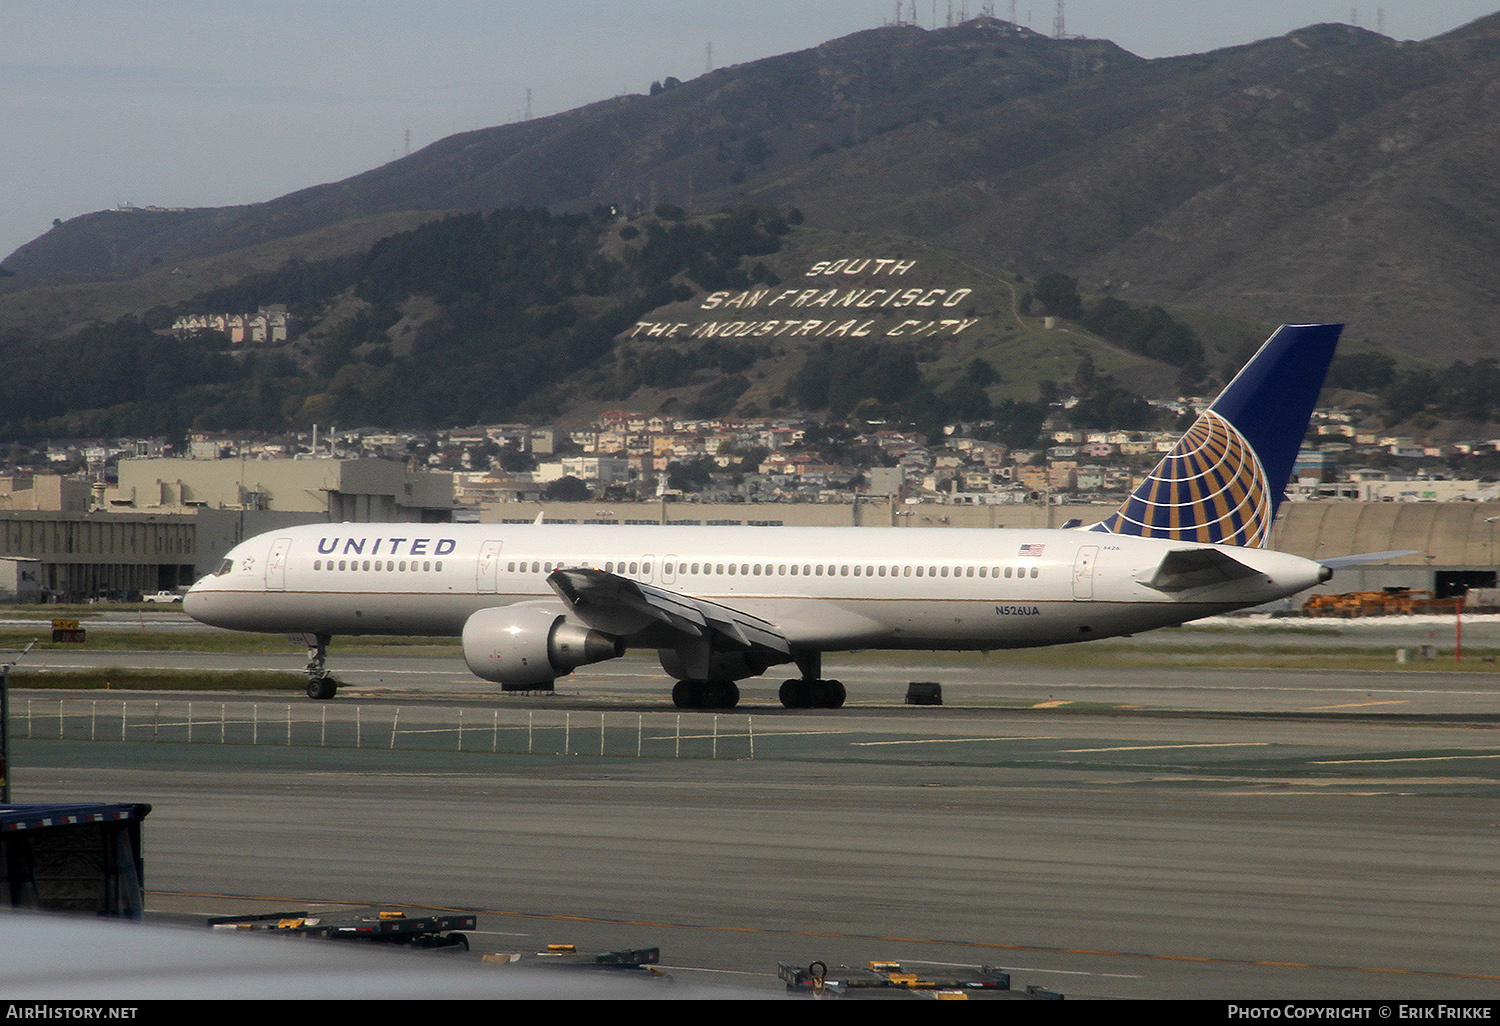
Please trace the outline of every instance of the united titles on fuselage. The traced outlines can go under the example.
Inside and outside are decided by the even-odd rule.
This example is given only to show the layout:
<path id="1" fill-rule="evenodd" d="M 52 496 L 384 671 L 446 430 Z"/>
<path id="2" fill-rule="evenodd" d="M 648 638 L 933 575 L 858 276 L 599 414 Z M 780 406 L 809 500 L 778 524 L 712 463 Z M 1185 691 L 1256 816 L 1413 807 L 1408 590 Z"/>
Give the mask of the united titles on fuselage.
<path id="1" fill-rule="evenodd" d="M 318 553 L 323 554 L 410 556 L 441 556 L 450 554 L 456 549 L 456 541 L 448 538 L 434 539 L 430 537 L 414 538 L 405 537 L 345 538 L 336 536 L 320 538 L 318 544 Z M 407 545 L 407 551 L 401 552 L 402 545 Z M 428 548 L 435 540 L 436 544 Z M 339 542 L 343 542 L 342 551 Z M 371 546 L 367 553 L 366 546 Z M 386 547 L 382 553 L 383 543 Z"/>

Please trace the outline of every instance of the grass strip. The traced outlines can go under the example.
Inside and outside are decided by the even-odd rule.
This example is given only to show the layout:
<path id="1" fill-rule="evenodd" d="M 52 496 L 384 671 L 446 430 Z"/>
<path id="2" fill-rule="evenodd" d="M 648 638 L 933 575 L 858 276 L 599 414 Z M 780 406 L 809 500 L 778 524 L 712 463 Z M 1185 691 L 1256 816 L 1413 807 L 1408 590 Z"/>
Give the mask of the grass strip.
<path id="1" fill-rule="evenodd" d="M 261 654 L 306 652 L 304 645 L 291 641 L 286 634 L 265 634 L 224 631 L 186 631 L 178 629 L 154 629 L 148 624 L 145 630 L 101 630 L 85 627 L 87 641 L 83 643 L 52 643 L 49 628 L 32 631 L 9 629 L 0 632 L 0 648 L 19 649 L 35 638 L 37 651 L 152 651 Z M 400 651 L 404 654 L 451 654 L 461 647 L 460 639 L 404 636 L 371 636 L 334 638 L 333 650 L 342 654 L 375 654 Z"/>
<path id="2" fill-rule="evenodd" d="M 268 671 L 232 671 L 146 670 L 105 667 L 94 669 L 59 671 L 18 667 L 11 675 L 11 687 L 48 690 L 125 691 L 139 690 L 160 691 L 295 691 L 300 693 L 306 686 L 306 676 L 299 673 Z"/>

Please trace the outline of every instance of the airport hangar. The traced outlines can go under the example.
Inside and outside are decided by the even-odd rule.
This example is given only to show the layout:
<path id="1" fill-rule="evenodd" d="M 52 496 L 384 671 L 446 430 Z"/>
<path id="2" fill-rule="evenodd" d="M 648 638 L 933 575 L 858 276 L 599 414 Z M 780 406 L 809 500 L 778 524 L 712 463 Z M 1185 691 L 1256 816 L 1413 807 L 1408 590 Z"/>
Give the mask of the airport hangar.
<path id="1" fill-rule="evenodd" d="M 1467 588 L 1496 588 L 1500 537 L 1500 503 L 1464 502 L 1376 502 L 1321 500 L 1281 504 L 1269 547 L 1315 560 L 1356 553 L 1413 550 L 1416 554 L 1363 566 L 1340 569 L 1331 581 L 1282 603 L 1298 609 L 1307 596 L 1400 587 L 1432 592 L 1437 598 L 1463 594 Z M 532 523 L 540 513 L 551 523 L 611 523 L 692 525 L 1007 528 L 1057 528 L 1076 518 L 1089 525 L 1116 511 L 1117 504 L 1062 505 L 913 503 L 884 496 L 861 496 L 856 503 L 806 504 L 780 503 L 747 504 L 552 502 L 492 502 L 482 506 L 481 523 Z"/>

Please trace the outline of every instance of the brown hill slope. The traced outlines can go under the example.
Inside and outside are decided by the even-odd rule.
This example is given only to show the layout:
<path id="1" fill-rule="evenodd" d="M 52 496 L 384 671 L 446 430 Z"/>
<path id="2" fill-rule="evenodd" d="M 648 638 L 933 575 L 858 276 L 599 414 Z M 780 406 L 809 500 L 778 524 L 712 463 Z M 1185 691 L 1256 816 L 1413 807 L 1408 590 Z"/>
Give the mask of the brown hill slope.
<path id="1" fill-rule="evenodd" d="M 800 206 L 820 228 L 907 233 L 1027 273 L 1059 269 L 1130 298 L 1213 307 L 1267 320 L 1348 319 L 1353 332 L 1434 359 L 1483 356 L 1500 333 L 1494 284 L 1500 277 L 1496 228 L 1500 14 L 1431 41 L 1403 44 L 1349 26 L 1327 25 L 1208 54 L 1146 62 L 1102 40 L 1054 40 L 987 18 L 937 32 L 898 26 L 856 34 L 813 49 L 721 70 L 650 96 L 621 97 L 548 118 L 457 135 L 356 177 L 251 206 L 167 213 L 95 213 L 65 223 L 6 259 L 5 292 L 49 282 L 128 278 L 176 262 L 234 251 L 343 222 L 401 211 L 543 205 L 566 211 L 613 203 L 629 210 L 666 202 L 697 210 L 745 200 Z"/>

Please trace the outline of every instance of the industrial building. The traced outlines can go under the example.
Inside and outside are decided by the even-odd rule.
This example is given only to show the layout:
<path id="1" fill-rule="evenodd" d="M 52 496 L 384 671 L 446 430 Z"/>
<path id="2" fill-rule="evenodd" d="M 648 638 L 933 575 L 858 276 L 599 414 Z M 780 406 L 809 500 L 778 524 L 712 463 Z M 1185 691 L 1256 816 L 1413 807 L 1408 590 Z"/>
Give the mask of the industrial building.
<path id="1" fill-rule="evenodd" d="M 230 460 L 129 459 L 120 461 L 120 487 L 110 490 L 94 488 L 93 509 L 80 498 L 92 492 L 89 483 L 39 475 L 20 486 L 0 487 L 0 494 L 20 497 L 10 509 L 0 501 L 0 592 L 13 592 L 20 601 L 84 601 L 95 598 L 123 599 L 164 590 L 182 590 L 214 569 L 233 545 L 258 533 L 313 522 L 443 522 L 452 518 L 452 479 L 450 474 L 410 470 L 403 464 L 378 459 Z"/>
<path id="2" fill-rule="evenodd" d="M 319 514 L 331 522 L 444 522 L 450 519 L 454 503 L 452 474 L 409 469 L 405 464 L 382 459 L 240 459 L 196 460 L 152 458 L 120 460 L 118 467 L 118 486 L 106 493 L 107 504 L 113 509 L 172 510 L 191 508 L 254 510 Z"/>

